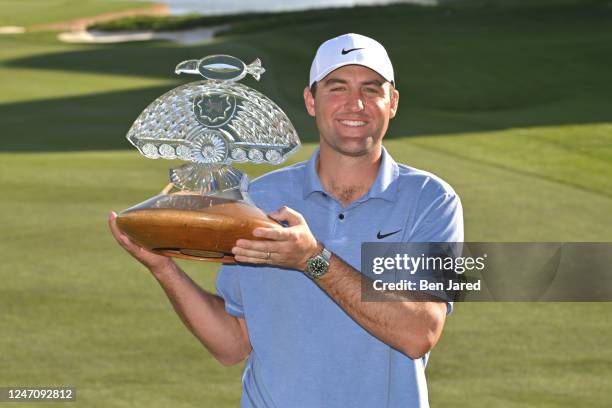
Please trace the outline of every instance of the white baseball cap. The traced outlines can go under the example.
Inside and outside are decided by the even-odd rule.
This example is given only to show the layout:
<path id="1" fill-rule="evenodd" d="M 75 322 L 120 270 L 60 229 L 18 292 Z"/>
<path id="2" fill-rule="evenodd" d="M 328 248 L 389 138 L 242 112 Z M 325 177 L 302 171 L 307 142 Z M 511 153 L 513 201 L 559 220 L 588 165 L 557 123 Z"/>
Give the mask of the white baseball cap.
<path id="1" fill-rule="evenodd" d="M 394 73 L 392 64 L 384 47 L 378 42 L 371 38 L 359 34 L 349 33 L 328 40 L 319 47 L 311 66 L 310 73 L 309 86 L 322 79 L 334 70 L 347 65 L 359 65 L 367 67 L 377 72 L 389 82 L 394 82 Z"/>

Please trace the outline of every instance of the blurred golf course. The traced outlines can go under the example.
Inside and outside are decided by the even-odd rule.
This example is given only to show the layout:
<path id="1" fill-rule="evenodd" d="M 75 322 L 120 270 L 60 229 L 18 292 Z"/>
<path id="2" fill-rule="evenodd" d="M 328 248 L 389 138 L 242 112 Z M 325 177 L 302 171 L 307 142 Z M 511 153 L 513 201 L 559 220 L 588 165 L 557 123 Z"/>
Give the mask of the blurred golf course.
<path id="1" fill-rule="evenodd" d="M 321 41 L 349 31 L 372 36 L 385 44 L 395 65 L 401 107 L 384 144 L 397 161 L 433 172 L 448 181 L 461 196 L 465 213 L 466 241 L 612 241 L 612 2 L 571 0 L 500 1 L 456 1 L 440 7 L 395 6 L 284 14 L 230 28 L 210 43 L 194 45 L 155 42 L 102 45 L 62 44 L 54 31 L 0 34 L 0 386 L 73 386 L 78 400 L 69 407 L 235 407 L 240 399 L 241 366 L 227 368 L 217 364 L 182 325 L 154 279 L 115 244 L 105 224 L 110 210 L 122 210 L 159 192 L 167 182 L 167 169 L 177 163 L 143 158 L 124 138 L 131 124 L 148 103 L 171 88 L 198 78 L 173 74 L 177 62 L 216 53 L 232 54 L 248 62 L 260 56 L 267 71 L 259 82 L 243 81 L 268 95 L 285 110 L 296 126 L 305 146 L 290 162 L 307 159 L 318 138 L 313 122 L 304 111 L 301 96 L 313 54 Z M 610 303 L 531 303 L 461 303 L 448 319 L 442 339 L 431 354 L 427 370 L 431 407 L 612 407 L 612 332 Z M 0 25 L 43 24 L 137 6 L 143 3 L 96 0 L 0 1 Z M 214 291 L 216 264 L 180 262 L 200 285 Z M 253 178 L 273 168 L 264 166 L 241 166 Z M 35 403 L 36 408 L 59 404 Z"/>

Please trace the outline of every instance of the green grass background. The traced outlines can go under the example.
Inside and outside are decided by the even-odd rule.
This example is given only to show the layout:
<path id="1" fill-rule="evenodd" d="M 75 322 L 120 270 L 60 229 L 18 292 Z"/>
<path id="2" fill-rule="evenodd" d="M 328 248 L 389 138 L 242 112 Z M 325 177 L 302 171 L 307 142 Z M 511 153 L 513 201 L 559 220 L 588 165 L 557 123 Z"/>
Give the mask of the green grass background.
<path id="1" fill-rule="evenodd" d="M 0 26 L 7 25 L 15 26 L 16 25 L 31 25 L 53 23 L 74 19 L 91 16 L 103 13 L 119 11 L 146 6 L 148 4 L 134 0 L 0 0 Z"/>
<path id="2" fill-rule="evenodd" d="M 330 36 L 352 31 L 374 36 L 387 46 L 396 67 L 401 100 L 399 117 L 394 122 L 385 145 L 398 161 L 432 171 L 450 182 L 462 196 L 468 241 L 612 241 L 612 184 L 612 3 L 608 1 L 546 1 L 530 2 L 482 0 L 433 8 L 398 6 L 354 10 L 301 13 L 241 23 L 209 44 L 182 46 L 162 42 L 113 45 L 71 45 L 58 42 L 55 33 L 0 35 L 0 386 L 76 386 L 78 407 L 213 407 L 236 406 L 239 399 L 241 367 L 225 368 L 218 365 L 183 327 L 154 280 L 113 242 L 105 223 L 110 209 L 121 210 L 158 192 L 166 182 L 170 162 L 145 160 L 123 138 L 133 120 L 151 100 L 177 85 L 197 78 L 173 76 L 173 68 L 179 61 L 218 52 L 230 53 L 249 61 L 260 56 L 267 71 L 260 82 L 245 81 L 273 98 L 291 116 L 305 144 L 291 162 L 305 159 L 316 145 L 315 126 L 304 112 L 300 96 L 315 47 Z M 609 303 L 458 303 L 427 366 L 431 406 L 478 407 L 607 407 L 611 405 L 612 357 Z M 0 1 L 1 25 L 44 23 L 109 11 L 109 7 L 134 7 L 120 1 Z M 182 262 L 183 267 L 203 286 L 212 290 L 216 267 L 206 263 Z M 265 167 L 246 166 L 252 178 L 270 169 Z"/>

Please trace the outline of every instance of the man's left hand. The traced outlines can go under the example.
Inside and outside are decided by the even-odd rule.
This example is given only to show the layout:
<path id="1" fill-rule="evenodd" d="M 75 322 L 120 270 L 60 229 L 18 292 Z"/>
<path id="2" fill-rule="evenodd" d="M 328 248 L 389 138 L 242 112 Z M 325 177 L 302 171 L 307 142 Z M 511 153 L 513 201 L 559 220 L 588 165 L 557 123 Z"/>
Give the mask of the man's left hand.
<path id="1" fill-rule="evenodd" d="M 278 222 L 286 222 L 289 227 L 257 228 L 252 232 L 254 236 L 267 239 L 263 241 L 241 239 L 237 241 L 235 246 L 232 250 L 236 261 L 241 263 L 262 264 L 269 264 L 302 271 L 306 269 L 308 259 L 322 252 L 322 247 L 311 232 L 303 216 L 291 208 L 284 206 L 278 210 L 267 215 Z"/>

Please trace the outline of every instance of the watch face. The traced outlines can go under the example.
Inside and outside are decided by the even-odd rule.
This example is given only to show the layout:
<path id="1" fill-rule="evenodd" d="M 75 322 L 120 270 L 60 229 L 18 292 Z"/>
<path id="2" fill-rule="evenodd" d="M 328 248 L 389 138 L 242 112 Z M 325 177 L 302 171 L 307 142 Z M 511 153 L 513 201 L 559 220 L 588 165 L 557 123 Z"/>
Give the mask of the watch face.
<path id="1" fill-rule="evenodd" d="M 318 277 L 325 273 L 327 271 L 328 267 L 328 263 L 320 257 L 314 257 L 316 258 L 311 259 L 308 265 L 308 269 L 307 269 L 310 276 L 314 277 Z"/>

